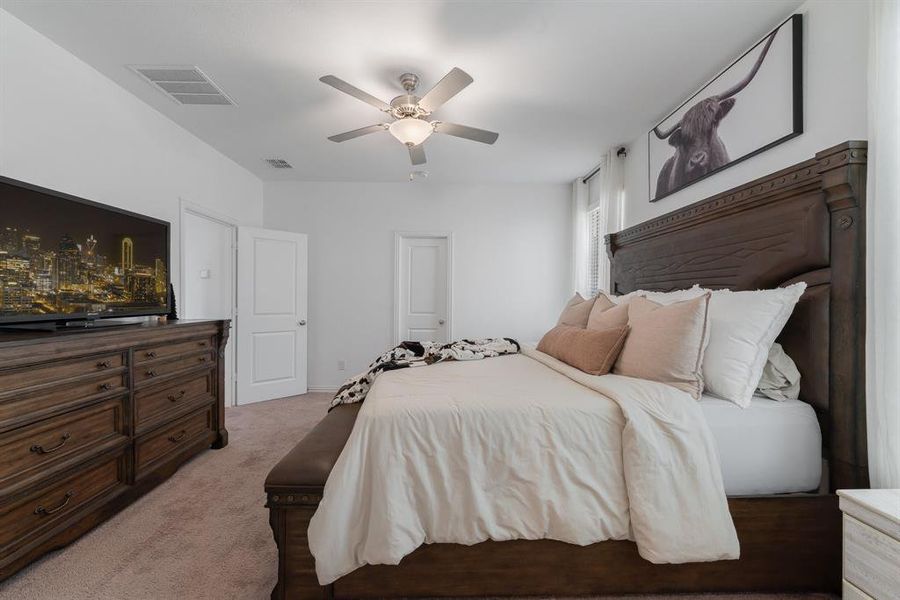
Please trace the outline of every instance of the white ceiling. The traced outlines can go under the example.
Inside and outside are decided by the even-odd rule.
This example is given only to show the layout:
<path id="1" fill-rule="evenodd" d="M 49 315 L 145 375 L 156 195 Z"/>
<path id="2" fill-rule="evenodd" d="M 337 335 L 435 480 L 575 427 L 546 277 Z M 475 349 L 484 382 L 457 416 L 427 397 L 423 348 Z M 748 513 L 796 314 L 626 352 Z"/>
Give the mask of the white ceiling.
<path id="1" fill-rule="evenodd" d="M 400 181 L 411 171 L 406 149 L 385 132 L 337 144 L 326 140 L 326 136 L 382 121 L 378 111 L 317 81 L 320 76 L 331 73 L 387 101 L 402 91 L 395 79 L 406 70 L 421 75 L 420 93 L 428 89 L 455 65 L 470 73 L 476 81 L 434 114 L 436 118 L 500 132 L 494 147 L 438 134 L 427 141 L 429 180 L 447 182 L 565 182 L 591 169 L 607 147 L 635 138 L 800 5 L 800 0 L 703 0 L 571 2 L 358 2 L 210 1 L 2 0 L 2 7 L 88 63 L 156 109 L 265 180 Z M 234 107 L 178 105 L 130 70 L 125 65 L 197 65 L 238 104 Z M 262 161 L 270 156 L 284 158 L 294 165 L 292 170 L 274 170 Z"/>

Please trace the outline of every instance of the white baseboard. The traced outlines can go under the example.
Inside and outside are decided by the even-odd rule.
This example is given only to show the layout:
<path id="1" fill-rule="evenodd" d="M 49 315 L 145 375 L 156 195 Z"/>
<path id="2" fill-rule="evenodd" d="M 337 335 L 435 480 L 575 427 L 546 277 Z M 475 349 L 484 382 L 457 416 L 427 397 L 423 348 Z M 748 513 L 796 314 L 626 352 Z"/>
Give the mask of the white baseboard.
<path id="1" fill-rule="evenodd" d="M 334 386 L 316 386 L 308 385 L 307 388 L 309 392 L 321 392 L 336 393 L 338 388 Z"/>

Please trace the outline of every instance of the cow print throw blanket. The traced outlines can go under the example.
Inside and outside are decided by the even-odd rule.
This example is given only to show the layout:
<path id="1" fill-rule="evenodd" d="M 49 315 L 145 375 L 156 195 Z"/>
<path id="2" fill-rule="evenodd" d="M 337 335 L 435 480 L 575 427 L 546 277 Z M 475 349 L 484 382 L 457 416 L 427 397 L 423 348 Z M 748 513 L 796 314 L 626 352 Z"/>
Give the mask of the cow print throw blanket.
<path id="1" fill-rule="evenodd" d="M 329 410 L 339 405 L 360 402 L 364 400 L 376 378 L 383 372 L 397 369 L 422 366 L 447 361 L 458 361 L 477 360 L 509 354 L 519 353 L 520 347 L 515 340 L 508 338 L 490 338 L 474 340 L 462 340 L 443 345 L 433 342 L 416 342 L 406 341 L 380 356 L 362 373 L 351 378 L 339 389 L 330 405 Z"/>

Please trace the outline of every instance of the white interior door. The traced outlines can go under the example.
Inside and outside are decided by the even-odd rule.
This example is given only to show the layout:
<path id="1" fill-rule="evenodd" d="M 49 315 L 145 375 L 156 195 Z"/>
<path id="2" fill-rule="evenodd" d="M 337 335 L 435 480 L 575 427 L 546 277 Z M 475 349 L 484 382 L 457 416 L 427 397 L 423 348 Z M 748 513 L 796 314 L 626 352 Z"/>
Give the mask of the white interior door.
<path id="1" fill-rule="evenodd" d="M 182 289 L 179 316 L 186 319 L 234 319 L 236 298 L 234 249 L 236 231 L 235 226 L 212 217 L 186 210 L 181 221 L 183 268 L 181 279 Z M 225 405 L 234 405 L 234 389 L 235 341 L 236 335 L 231 335 L 225 350 Z"/>
<path id="2" fill-rule="evenodd" d="M 396 246 L 397 250 L 397 327 L 395 342 L 406 341 L 433 341 L 443 343 L 451 342 L 451 247 L 449 234 L 397 234 Z"/>
<path id="3" fill-rule="evenodd" d="M 238 350 L 237 402 L 241 404 L 307 393 L 307 235 L 290 232 L 240 227 L 238 233 Z"/>

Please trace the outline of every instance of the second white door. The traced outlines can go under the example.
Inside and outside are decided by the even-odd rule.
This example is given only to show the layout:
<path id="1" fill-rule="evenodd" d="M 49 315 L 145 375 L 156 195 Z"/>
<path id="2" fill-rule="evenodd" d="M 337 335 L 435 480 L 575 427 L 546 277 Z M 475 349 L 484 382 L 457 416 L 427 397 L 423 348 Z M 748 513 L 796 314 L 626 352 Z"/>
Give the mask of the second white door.
<path id="1" fill-rule="evenodd" d="M 406 341 L 431 341 L 445 343 L 451 341 L 451 297 L 451 239 L 449 234 L 404 234 L 396 235 L 397 260 L 396 321 L 395 342 Z"/>
<path id="2" fill-rule="evenodd" d="M 237 401 L 241 404 L 307 393 L 307 238 L 305 234 L 245 227 L 238 227 L 238 271 L 239 277 L 237 314 L 238 354 Z"/>

